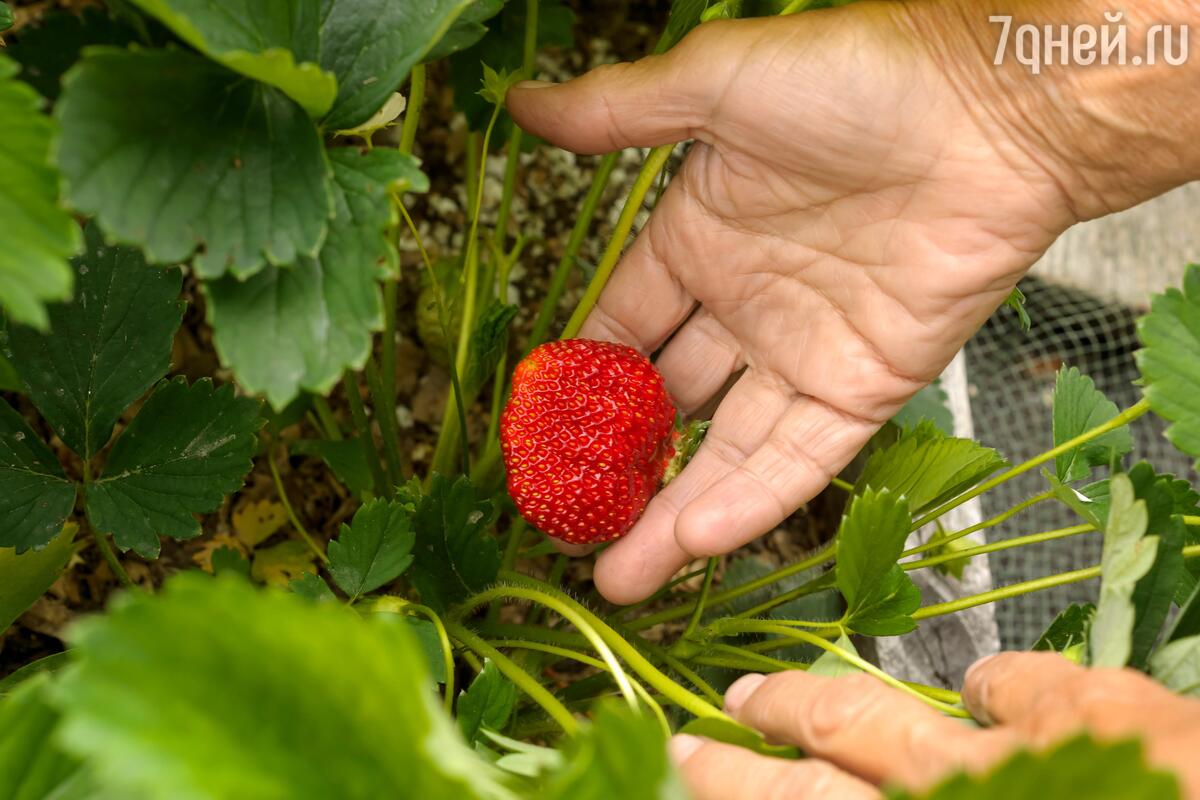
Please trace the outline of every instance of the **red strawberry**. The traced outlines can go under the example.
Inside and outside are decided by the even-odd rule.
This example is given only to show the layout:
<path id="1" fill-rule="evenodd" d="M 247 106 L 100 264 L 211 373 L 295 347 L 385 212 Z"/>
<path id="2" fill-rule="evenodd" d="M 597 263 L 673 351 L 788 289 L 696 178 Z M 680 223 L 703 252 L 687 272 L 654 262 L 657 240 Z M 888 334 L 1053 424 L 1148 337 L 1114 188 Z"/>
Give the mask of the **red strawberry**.
<path id="1" fill-rule="evenodd" d="M 647 358 L 626 345 L 582 339 L 549 342 L 534 349 L 514 370 L 511 396 L 503 414 L 500 431 L 509 491 L 523 517 L 546 534 L 571 543 L 586 544 L 615 540 L 629 531 L 653 496 L 675 451 L 675 410 L 661 376 Z"/>

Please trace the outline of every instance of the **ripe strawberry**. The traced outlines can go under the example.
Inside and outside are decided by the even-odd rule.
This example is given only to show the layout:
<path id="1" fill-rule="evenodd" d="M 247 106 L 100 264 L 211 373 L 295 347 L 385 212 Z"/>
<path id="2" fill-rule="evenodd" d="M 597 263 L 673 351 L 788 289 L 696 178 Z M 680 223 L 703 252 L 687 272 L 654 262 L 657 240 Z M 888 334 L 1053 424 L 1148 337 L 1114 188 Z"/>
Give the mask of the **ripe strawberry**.
<path id="1" fill-rule="evenodd" d="M 509 491 L 523 517 L 546 534 L 573 544 L 592 544 L 616 539 L 628 532 L 653 496 L 675 451 L 675 409 L 661 377 L 647 358 L 626 345 L 580 339 L 550 342 L 537 347 L 514 370 L 511 396 L 503 414 L 500 431 Z"/>

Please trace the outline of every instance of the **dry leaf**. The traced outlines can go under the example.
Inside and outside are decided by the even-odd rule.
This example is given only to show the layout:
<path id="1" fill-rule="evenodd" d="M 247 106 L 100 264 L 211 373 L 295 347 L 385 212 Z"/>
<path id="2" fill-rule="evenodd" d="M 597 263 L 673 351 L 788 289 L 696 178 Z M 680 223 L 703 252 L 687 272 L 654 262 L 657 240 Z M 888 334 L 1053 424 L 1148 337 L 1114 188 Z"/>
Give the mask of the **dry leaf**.
<path id="1" fill-rule="evenodd" d="M 252 549 L 278 531 L 287 520 L 286 512 L 281 503 L 265 499 L 257 502 L 246 502 L 233 512 L 232 523 L 236 537 L 247 547 Z"/>
<path id="2" fill-rule="evenodd" d="M 285 587 L 293 580 L 305 574 L 316 574 L 316 568 L 314 564 L 315 555 L 303 542 L 288 540 L 277 545 L 255 551 L 250 574 L 255 580 L 277 586 Z"/>

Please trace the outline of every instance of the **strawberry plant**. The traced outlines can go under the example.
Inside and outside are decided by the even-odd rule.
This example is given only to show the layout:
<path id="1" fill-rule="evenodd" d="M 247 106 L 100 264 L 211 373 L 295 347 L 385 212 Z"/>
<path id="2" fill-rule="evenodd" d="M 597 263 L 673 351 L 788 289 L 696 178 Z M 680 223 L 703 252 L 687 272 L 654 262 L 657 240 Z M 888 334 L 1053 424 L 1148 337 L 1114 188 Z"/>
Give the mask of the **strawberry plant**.
<path id="1" fill-rule="evenodd" d="M 721 692 L 741 672 L 868 673 L 950 717 L 969 717 L 955 691 L 901 681 L 858 652 L 864 638 L 905 635 L 927 620 L 1063 584 L 1101 579 L 1097 603 L 1065 609 L 1036 645 L 1094 667 L 1133 666 L 1178 693 L 1200 697 L 1200 496 L 1186 481 L 1134 459 L 1130 422 L 1156 414 L 1177 449 L 1200 460 L 1200 266 L 1189 267 L 1182 287 L 1157 296 L 1140 324 L 1143 399 L 1122 411 L 1073 367 L 1059 372 L 1053 395 L 1053 439 L 1041 455 L 1016 465 L 975 441 L 951 436 L 934 393 L 921 393 L 828 489 L 845 506 L 826 542 L 806 556 L 767 567 L 747 557 L 703 561 L 643 603 L 619 609 L 603 602 L 541 534 L 581 544 L 623 536 L 704 431 L 680 418 L 650 360 L 626 347 L 577 339 L 673 149 L 647 151 L 588 283 L 556 342 L 546 343 L 619 161 L 602 157 L 556 264 L 523 330 L 512 281 L 537 233 L 514 210 L 526 137 L 503 113 L 508 86 L 534 74 L 539 46 L 569 44 L 571 10 L 538 0 L 272 0 L 132 0 L 23 22 L 0 57 L 0 309 L 0 625 L 7 627 L 69 567 L 97 556 L 122 588 L 65 634 L 67 646 L 0 679 L 0 797 L 685 797 L 663 745 L 672 731 L 692 732 L 782 758 L 799 757 L 725 715 Z M 1014 796 L 1015 787 L 1061 787 L 1093 797 L 1178 797 L 1175 778 L 1146 768 L 1137 743 L 1098 743 L 1084 736 L 1042 753 L 1020 753 L 985 776 L 952 776 L 928 798 Z M 925 603 L 909 573 L 1073 535 L 1103 537 L 1102 562 L 939 603 Z M 416 210 L 435 166 L 415 158 L 440 78 L 467 123 L 461 245 L 432 241 Z M 398 337 L 405 315 L 439 345 L 450 385 L 426 470 L 415 470 L 400 437 Z M 1031 470 L 1043 473 L 1047 489 L 1010 510 L 959 531 L 942 528 L 947 512 Z M 1080 524 L 981 545 L 966 540 L 1040 502 L 1072 507 Z M 742 4 L 676 0 L 656 48 L 662 53 L 703 20 L 743 13 Z M 284 472 L 311 469 L 335 486 L 340 505 L 317 514 Z M 198 569 L 145 567 L 199 536 Z M 203 374 L 184 374 L 178 356 L 187 342 L 214 355 Z M 222 527 L 237 496 L 258 486 L 272 502 L 238 505 L 230 534 Z M 487 154 L 503 150 L 498 196 L 488 199 Z M 404 302 L 406 271 L 421 273 L 420 300 Z M 913 546 L 909 535 L 934 526 L 939 534 Z M 21 18 L 0 2 L 0 29 Z"/>

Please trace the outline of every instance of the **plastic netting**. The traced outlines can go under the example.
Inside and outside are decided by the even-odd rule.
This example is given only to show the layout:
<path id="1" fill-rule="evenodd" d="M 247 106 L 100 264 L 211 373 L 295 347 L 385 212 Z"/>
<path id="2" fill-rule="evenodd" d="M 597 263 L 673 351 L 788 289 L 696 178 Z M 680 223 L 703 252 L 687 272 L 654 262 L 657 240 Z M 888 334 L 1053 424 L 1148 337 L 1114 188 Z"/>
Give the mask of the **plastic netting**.
<path id="1" fill-rule="evenodd" d="M 1015 313 L 1003 310 L 993 316 L 967 345 L 966 354 L 971 408 L 976 436 L 1017 464 L 1051 447 L 1051 404 L 1056 372 L 1063 365 L 1075 366 L 1093 379 L 1100 390 L 1123 409 L 1140 399 L 1140 392 L 1133 382 L 1138 375 L 1134 354 L 1138 346 L 1135 323 L 1142 310 L 1100 300 L 1078 290 L 1027 277 L 1021 284 L 1033 326 L 1029 332 L 1020 329 Z M 995 553 L 990 556 L 993 584 L 998 587 L 1044 575 L 1099 563 L 1102 542 L 1098 534 L 1083 535 Z M 1022 596 L 995 605 L 1002 646 L 1009 649 L 1030 647 L 1056 614 L 1072 602 L 1095 601 L 1099 581 L 1089 581 Z M 1148 415 L 1132 425 L 1136 457 L 1148 460 L 1159 471 L 1189 476 L 1190 461 L 1162 437 L 1163 423 Z M 1062 504 L 1050 501 L 1037 504 L 989 532 L 989 542 L 1077 524 L 1079 519 Z M 1045 490 L 1047 484 L 1036 470 L 1009 482 L 982 497 L 985 519 Z"/>

